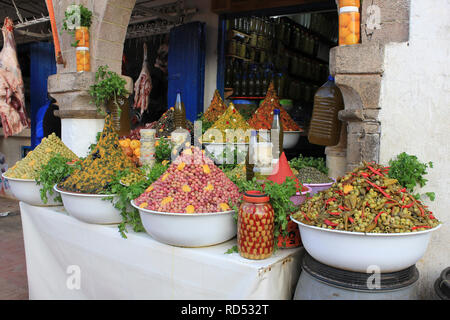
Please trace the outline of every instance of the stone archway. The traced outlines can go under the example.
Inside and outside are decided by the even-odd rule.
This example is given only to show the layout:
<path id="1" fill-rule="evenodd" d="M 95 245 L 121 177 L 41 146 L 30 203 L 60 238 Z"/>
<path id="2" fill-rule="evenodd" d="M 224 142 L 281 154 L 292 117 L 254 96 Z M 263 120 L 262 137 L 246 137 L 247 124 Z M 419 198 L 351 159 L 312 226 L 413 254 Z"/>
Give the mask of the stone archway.
<path id="1" fill-rule="evenodd" d="M 391 42 L 405 42 L 409 40 L 409 18 L 410 0 L 395 0 L 391 1 L 375 0 L 363 0 L 361 10 L 361 44 L 350 46 L 338 46 L 331 49 L 330 54 L 330 72 L 335 78 L 336 83 L 341 90 L 344 98 L 345 108 L 339 114 L 339 118 L 347 124 L 347 171 L 353 170 L 362 160 L 379 162 L 381 126 L 378 116 L 380 108 L 381 85 L 384 69 L 384 45 Z"/>
<path id="2" fill-rule="evenodd" d="M 110 70 L 121 74 L 123 48 L 129 22 L 136 0 L 81 0 L 74 3 L 82 4 L 92 11 L 93 15 L 90 30 L 90 44 L 91 72 L 76 73 L 76 49 L 70 45 L 73 40 L 67 32 L 60 32 L 61 51 L 66 64 L 57 66 L 57 74 L 48 77 L 48 92 L 57 100 L 59 107 L 57 114 L 62 120 L 62 141 L 79 156 L 84 156 L 90 144 L 95 142 L 96 134 L 103 127 L 103 117 L 97 114 L 95 105 L 90 102 L 89 88 L 95 81 L 95 72 L 100 65 L 108 65 Z M 53 1 L 56 22 L 58 30 L 62 30 L 62 22 L 66 8 L 73 3 L 73 0 Z M 126 88 L 129 92 L 133 92 L 133 82 L 130 77 L 122 76 L 127 82 Z"/>

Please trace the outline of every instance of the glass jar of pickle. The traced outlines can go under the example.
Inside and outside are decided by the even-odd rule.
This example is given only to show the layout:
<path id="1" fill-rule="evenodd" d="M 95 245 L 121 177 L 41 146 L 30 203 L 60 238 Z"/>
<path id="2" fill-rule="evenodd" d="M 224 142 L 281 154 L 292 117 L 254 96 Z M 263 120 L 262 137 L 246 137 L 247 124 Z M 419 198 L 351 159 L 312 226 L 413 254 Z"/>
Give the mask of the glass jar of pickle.
<path id="1" fill-rule="evenodd" d="M 228 54 L 231 55 L 236 55 L 236 53 L 237 41 L 235 39 L 231 39 L 233 40 L 228 41 Z"/>
<path id="2" fill-rule="evenodd" d="M 90 71 L 90 56 L 89 47 L 77 47 L 76 50 L 76 64 L 77 72 L 86 72 Z"/>
<path id="3" fill-rule="evenodd" d="M 155 158 L 156 146 L 155 148 L 156 142 L 156 129 L 141 129 L 140 132 L 141 137 L 140 141 L 141 145 L 140 149 L 141 153 L 140 157 L 140 161 L 143 166 L 148 166 L 149 169 L 151 169 L 156 161 Z"/>
<path id="4" fill-rule="evenodd" d="M 339 9 L 339 45 L 351 45 L 356 44 L 360 42 L 360 18 L 359 7 L 355 6 L 345 6 Z"/>
<path id="5" fill-rule="evenodd" d="M 245 258 L 255 260 L 260 260 L 268 258 L 273 254 L 274 244 L 274 210 L 270 203 L 270 199 L 267 195 L 255 190 L 256 191 L 248 191 L 243 195 L 243 200 L 239 208 L 238 219 L 237 245 L 239 254 Z"/>

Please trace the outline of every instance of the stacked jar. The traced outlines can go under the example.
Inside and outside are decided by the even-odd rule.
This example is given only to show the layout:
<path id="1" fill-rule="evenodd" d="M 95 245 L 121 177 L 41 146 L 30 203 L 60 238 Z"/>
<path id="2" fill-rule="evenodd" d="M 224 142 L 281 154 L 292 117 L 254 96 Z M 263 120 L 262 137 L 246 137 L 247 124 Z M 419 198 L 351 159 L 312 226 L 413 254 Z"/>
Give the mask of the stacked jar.
<path id="1" fill-rule="evenodd" d="M 75 40 L 77 41 L 76 54 L 76 60 L 77 72 L 90 71 L 90 67 L 89 36 L 89 29 L 86 27 L 77 27 L 75 31 Z"/>
<path id="2" fill-rule="evenodd" d="M 274 242 L 274 211 L 270 203 L 270 198 L 259 191 L 249 191 L 244 194 L 242 203 L 239 209 L 238 220 L 238 229 L 237 236 L 238 250 L 240 255 L 245 258 L 255 260 L 259 260 L 268 258 L 273 254 Z"/>
<path id="3" fill-rule="evenodd" d="M 141 129 L 140 132 L 141 137 L 140 141 L 141 145 L 140 152 L 141 152 L 140 161 L 143 166 L 148 166 L 149 170 L 153 166 L 156 160 L 155 161 L 156 129 Z"/>
<path id="4" fill-rule="evenodd" d="M 339 0 L 339 45 L 351 45 L 356 44 L 360 42 L 360 12 L 359 14 L 360 0 Z"/>

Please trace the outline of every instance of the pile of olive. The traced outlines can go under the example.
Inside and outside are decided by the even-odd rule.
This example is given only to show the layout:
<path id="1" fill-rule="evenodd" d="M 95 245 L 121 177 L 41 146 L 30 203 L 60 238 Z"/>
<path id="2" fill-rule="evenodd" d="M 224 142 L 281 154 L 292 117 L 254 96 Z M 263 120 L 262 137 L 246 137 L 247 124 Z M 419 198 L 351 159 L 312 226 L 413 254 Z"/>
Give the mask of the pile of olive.
<path id="1" fill-rule="evenodd" d="M 389 168 L 374 164 L 365 164 L 340 178 L 328 189 L 315 194 L 312 198 L 307 199 L 292 217 L 306 224 L 324 228 L 357 232 L 386 233 L 404 233 L 421 231 L 436 227 L 440 223 L 421 201 L 417 200 L 402 187 L 396 179 L 392 179 L 387 176 Z"/>
<path id="2" fill-rule="evenodd" d="M 135 183 L 140 182 L 146 179 L 144 175 L 139 173 L 131 172 L 131 173 L 122 178 L 120 182 L 124 185 L 127 186 L 129 186 Z"/>
<path id="3" fill-rule="evenodd" d="M 32 151 L 29 152 L 26 157 L 19 161 L 6 172 L 5 176 L 11 178 L 30 179 L 34 179 L 39 176 L 39 172 L 42 166 L 48 163 L 51 158 L 58 153 L 65 158 L 70 159 L 77 159 L 78 157 L 53 133 L 47 137 L 42 139 L 41 143 Z"/>

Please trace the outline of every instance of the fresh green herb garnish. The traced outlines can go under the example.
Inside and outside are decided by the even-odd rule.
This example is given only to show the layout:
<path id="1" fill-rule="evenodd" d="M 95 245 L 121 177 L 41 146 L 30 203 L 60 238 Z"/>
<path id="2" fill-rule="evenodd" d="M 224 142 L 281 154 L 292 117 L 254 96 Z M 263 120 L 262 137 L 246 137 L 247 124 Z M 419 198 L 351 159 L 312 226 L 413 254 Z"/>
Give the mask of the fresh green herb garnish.
<path id="1" fill-rule="evenodd" d="M 73 4 L 68 6 L 64 14 L 63 23 L 63 30 L 66 30 L 70 35 L 75 36 L 75 29 L 77 26 L 90 28 L 92 21 L 92 12 L 88 9 L 82 5 L 77 5 Z M 76 47 L 79 41 L 78 40 L 71 44 L 72 47 Z"/>
<path id="2" fill-rule="evenodd" d="M 144 194 L 146 188 L 154 182 L 167 170 L 168 166 L 160 163 L 155 163 L 146 176 L 147 179 L 140 180 L 128 186 L 122 185 L 121 180 L 132 172 L 128 169 L 116 173 L 111 184 L 110 185 L 107 193 L 116 195 L 118 199 L 117 201 L 113 202 L 114 206 L 120 211 L 123 220 L 118 226 L 119 232 L 123 238 L 127 238 L 126 233 L 126 226 L 130 225 L 135 232 L 144 232 L 145 230 L 142 224 L 138 210 L 130 205 L 131 201 L 139 197 L 143 192 Z M 145 175 L 146 168 L 142 167 L 142 174 Z M 113 201 L 114 197 L 109 197 L 105 200 Z"/>
<path id="3" fill-rule="evenodd" d="M 325 174 L 328 175 L 328 168 L 327 168 L 325 160 L 323 158 L 305 157 L 301 156 L 303 155 L 299 155 L 298 157 L 291 160 L 289 162 L 290 167 L 299 170 L 306 167 L 313 167 Z"/>
<path id="4" fill-rule="evenodd" d="M 97 108 L 98 113 L 104 115 L 104 112 L 101 108 L 102 105 L 107 103 L 108 101 L 112 101 L 117 109 L 120 117 L 121 109 L 118 102 L 118 98 L 122 97 L 126 97 L 129 93 L 125 88 L 126 80 L 121 77 L 116 72 L 107 70 L 110 67 L 106 66 L 99 66 L 96 73 L 95 78 L 96 83 L 90 87 L 89 92 L 92 98 L 91 102 L 94 102 Z"/>
<path id="5" fill-rule="evenodd" d="M 35 180 L 38 185 L 41 185 L 40 192 L 40 196 L 45 205 L 48 201 L 47 195 L 53 195 L 54 191 L 53 189 L 54 185 L 60 182 L 67 176 L 73 173 L 76 165 L 69 165 L 68 162 L 70 162 L 74 159 L 69 159 L 62 156 L 58 153 L 49 160 L 48 163 L 42 166 L 38 176 Z M 63 203 L 61 197 L 59 194 L 54 197 L 55 202 Z"/>
<path id="6" fill-rule="evenodd" d="M 159 138 L 159 142 L 155 148 L 155 158 L 157 162 L 161 162 L 165 160 L 169 160 L 171 159 L 172 145 L 171 141 L 163 137 Z"/>
<path id="7" fill-rule="evenodd" d="M 239 192 L 243 194 L 244 192 L 252 190 L 258 190 L 265 193 L 269 196 L 271 204 L 274 210 L 274 250 L 277 250 L 277 245 L 278 241 L 276 241 L 280 233 L 284 236 L 288 236 L 287 229 L 288 219 L 291 213 L 293 213 L 297 209 L 291 201 L 290 198 L 296 194 L 297 189 L 295 180 L 288 176 L 283 184 L 278 184 L 271 181 L 266 181 L 264 188 L 256 180 L 256 178 L 250 181 L 243 179 L 237 179 L 233 182 L 239 187 Z M 238 212 L 238 208 L 234 205 L 232 209 Z"/>
<path id="8" fill-rule="evenodd" d="M 417 186 L 421 188 L 425 186 L 428 180 L 423 177 L 428 173 L 427 168 L 433 168 L 433 164 L 431 161 L 427 163 L 423 163 L 418 160 L 417 156 L 408 154 L 403 152 L 397 155 L 395 159 L 391 159 L 389 162 L 390 167 L 388 175 L 391 178 L 397 179 L 400 184 L 404 187 L 412 194 Z M 426 192 L 425 195 L 433 202 L 435 198 L 435 192 Z M 421 195 L 417 193 L 413 195 L 416 199 L 420 199 Z"/>

